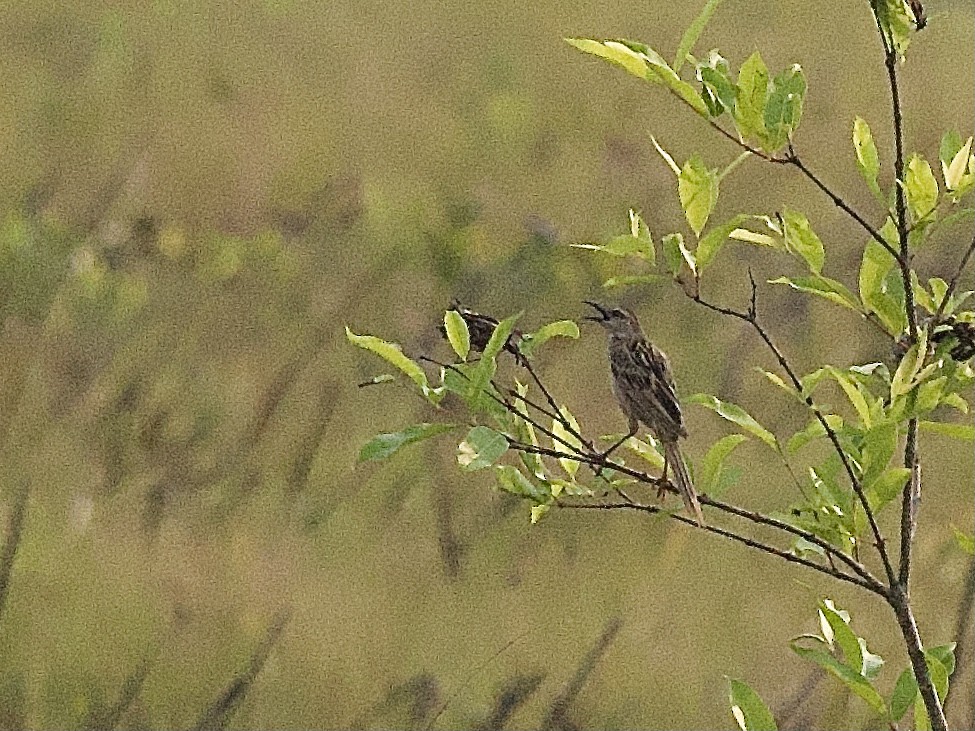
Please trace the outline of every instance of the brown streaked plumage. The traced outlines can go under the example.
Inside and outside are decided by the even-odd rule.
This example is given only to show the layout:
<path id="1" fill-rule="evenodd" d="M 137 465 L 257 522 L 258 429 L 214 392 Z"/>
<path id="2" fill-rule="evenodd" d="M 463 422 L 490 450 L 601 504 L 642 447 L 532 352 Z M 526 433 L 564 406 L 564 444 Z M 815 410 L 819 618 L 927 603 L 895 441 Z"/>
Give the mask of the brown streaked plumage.
<path id="1" fill-rule="evenodd" d="M 651 430 L 664 446 L 665 457 L 664 476 L 669 465 L 673 468 L 673 483 L 681 495 L 686 506 L 700 526 L 705 524 L 697 494 L 678 446 L 679 439 L 688 436 L 677 395 L 675 384 L 667 356 L 647 339 L 634 312 L 618 308 L 608 308 L 594 302 L 586 302 L 600 314 L 586 319 L 599 323 L 607 332 L 609 339 L 609 357 L 613 379 L 613 391 L 629 423 L 629 434 L 608 450 L 607 455 L 638 432 L 640 422 Z"/>
<path id="2" fill-rule="evenodd" d="M 475 311 L 463 305 L 456 299 L 452 302 L 451 308 L 459 313 L 467 325 L 470 338 L 471 349 L 476 352 L 483 352 L 491 336 L 499 324 L 498 320 L 490 316 Z M 512 354 L 518 364 L 524 364 L 524 357 L 518 349 L 518 345 L 521 339 L 521 332 L 516 329 L 511 334 L 502 348 Z M 446 330 L 442 324 L 439 328 L 442 335 L 446 339 Z"/>

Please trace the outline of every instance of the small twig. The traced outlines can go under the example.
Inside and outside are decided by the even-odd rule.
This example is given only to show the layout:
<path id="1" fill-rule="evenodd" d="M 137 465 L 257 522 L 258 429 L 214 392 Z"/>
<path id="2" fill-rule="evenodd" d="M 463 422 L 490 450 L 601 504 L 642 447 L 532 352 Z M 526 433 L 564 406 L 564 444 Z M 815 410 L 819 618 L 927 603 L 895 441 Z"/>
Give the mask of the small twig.
<path id="1" fill-rule="evenodd" d="M 909 595 L 909 587 L 913 541 L 917 526 L 917 515 L 920 497 L 920 465 L 917 454 L 918 430 L 918 419 L 912 418 L 908 423 L 904 457 L 904 464 L 910 471 L 909 479 L 903 490 L 900 533 L 900 554 L 898 580 L 904 589 Z"/>
<path id="2" fill-rule="evenodd" d="M 563 501 L 556 501 L 559 508 L 606 510 L 630 509 L 653 514 L 664 514 L 673 519 L 743 544 L 769 554 L 777 556 L 787 561 L 805 566 L 837 579 L 851 583 L 876 594 L 876 588 L 860 577 L 847 574 L 813 562 L 802 557 L 766 543 L 708 524 L 700 526 L 692 519 L 668 511 L 656 506 L 628 502 L 618 503 L 567 503 Z"/>
<path id="3" fill-rule="evenodd" d="M 884 594 L 885 588 L 862 564 L 814 534 L 772 517 L 723 502 L 703 494 L 698 497 L 701 504 L 757 524 L 771 527 L 804 539 L 822 548 L 826 554 L 842 561 L 861 577 L 874 593 Z M 510 441 L 510 447 L 516 450 L 576 461 L 603 469 L 611 469 L 633 478 L 642 483 L 668 489 L 676 493 L 675 488 L 667 481 L 605 458 L 601 455 L 579 455 L 539 446 L 525 444 L 515 441 Z M 617 490 L 628 504 L 639 505 L 620 490 Z"/>
<path id="4" fill-rule="evenodd" d="M 823 427 L 841 461 L 850 480 L 852 487 L 865 512 L 875 540 L 875 545 L 882 560 L 887 577 L 892 584 L 896 580 L 886 547 L 884 538 L 858 478 L 845 452 L 840 444 L 837 433 L 828 423 L 823 413 L 810 396 L 806 395 L 803 400 Z M 749 323 L 773 354 L 781 367 L 787 374 L 798 394 L 802 397 L 802 384 L 796 372 L 768 333 L 758 320 L 756 312 L 754 281 L 753 279 L 752 299 L 749 312 L 742 312 L 711 303 L 703 299 L 699 293 L 690 296 L 694 301 L 711 310 Z"/>
<path id="5" fill-rule="evenodd" d="M 523 357 L 521 364 L 529 374 L 534 382 L 541 391 L 554 413 L 553 418 L 560 420 L 570 433 L 582 440 L 581 435 L 574 433 L 574 429 L 568 419 L 563 416 L 562 411 L 558 404 L 550 392 L 544 385 L 538 376 L 528 357 Z"/>
<path id="6" fill-rule="evenodd" d="M 902 261 L 902 255 L 886 241 L 878 229 L 873 226 L 840 196 L 827 186 L 808 166 L 797 154 L 791 152 L 787 162 L 795 167 L 818 188 L 832 200 L 834 204 L 846 213 L 852 218 L 899 263 Z"/>
<path id="7" fill-rule="evenodd" d="M 901 556 L 898 577 L 890 576 L 890 591 L 887 598 L 897 617 L 922 699 L 927 710 L 933 731 L 947 731 L 947 721 L 928 669 L 909 598 L 911 547 L 917 522 L 917 509 L 920 499 L 920 470 L 917 449 L 917 419 L 912 417 L 909 421 L 904 459 L 912 474 L 904 488 L 901 518 Z M 878 11 L 871 5 L 883 46 L 885 64 L 890 89 L 895 150 L 895 204 L 900 255 L 897 259 L 905 291 L 905 308 L 911 342 L 918 343 L 919 332 L 910 265 L 909 236 L 910 230 L 907 218 L 904 171 L 905 167 L 903 118 L 897 74 L 897 52 L 893 39 L 886 35 Z M 918 354 L 922 360 L 926 354 Z"/>
<path id="8" fill-rule="evenodd" d="M 834 204 L 850 216 L 875 240 L 900 263 L 901 257 L 898 253 L 883 237 L 878 230 L 872 225 L 840 196 L 827 186 L 802 160 L 790 145 L 787 157 L 776 157 L 746 143 L 722 127 L 713 120 L 708 119 L 710 126 L 744 150 L 770 163 L 793 166 L 797 169 L 818 188 L 832 200 Z"/>
<path id="9" fill-rule="evenodd" d="M 932 331 L 941 323 L 941 319 L 949 300 L 953 294 L 968 264 L 969 260 L 975 251 L 975 234 L 973 237 L 948 285 L 947 289 L 932 319 L 931 326 Z"/>

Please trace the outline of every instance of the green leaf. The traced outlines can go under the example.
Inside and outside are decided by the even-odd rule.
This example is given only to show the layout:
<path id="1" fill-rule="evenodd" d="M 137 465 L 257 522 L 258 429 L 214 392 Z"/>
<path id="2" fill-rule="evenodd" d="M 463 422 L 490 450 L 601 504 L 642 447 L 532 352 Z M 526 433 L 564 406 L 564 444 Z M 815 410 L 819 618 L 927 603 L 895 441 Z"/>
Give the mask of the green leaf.
<path id="1" fill-rule="evenodd" d="M 908 162 L 905 177 L 905 186 L 908 207 L 912 216 L 912 220 L 916 222 L 924 218 L 934 210 L 937 205 L 939 193 L 938 185 L 930 166 L 926 160 L 918 154 L 914 154 Z"/>
<path id="2" fill-rule="evenodd" d="M 445 314 L 444 323 L 445 331 L 449 342 L 454 351 L 462 360 L 466 360 L 470 349 L 470 335 L 466 322 L 457 310 L 448 310 Z"/>
<path id="3" fill-rule="evenodd" d="M 956 152 L 947 165 L 942 161 L 942 170 L 946 188 L 953 191 L 962 187 L 971 156 L 972 152 L 973 137 L 969 137 L 965 144 Z"/>
<path id="4" fill-rule="evenodd" d="M 944 667 L 949 677 L 954 673 L 956 663 L 955 656 L 956 642 L 945 644 L 927 649 L 925 653 L 937 659 Z"/>
<path id="5" fill-rule="evenodd" d="M 665 260 L 669 270 L 676 279 L 678 277 L 683 264 L 686 263 L 692 272 L 696 274 L 696 262 L 694 256 L 685 246 L 682 234 L 678 233 L 680 232 L 666 235 L 662 241 Z"/>
<path id="6" fill-rule="evenodd" d="M 832 631 L 834 642 L 842 651 L 846 666 L 858 674 L 863 675 L 863 657 L 858 638 L 849 626 L 848 619 L 841 616 L 831 604 L 829 600 L 820 603 L 819 612 L 827 623 Z"/>
<path id="7" fill-rule="evenodd" d="M 640 54 L 619 42 L 611 41 L 604 41 L 582 38 L 565 38 L 566 42 L 582 51 L 605 59 L 621 67 L 639 78 L 646 79 L 648 67 L 646 59 Z"/>
<path id="8" fill-rule="evenodd" d="M 901 720 L 914 701 L 918 691 L 918 687 L 910 666 L 900 674 L 896 683 L 890 699 L 890 715 L 892 720 L 896 722 Z"/>
<path id="9" fill-rule="evenodd" d="M 659 449 L 657 440 L 647 434 L 647 442 L 635 437 L 628 439 L 625 446 L 645 460 L 653 467 L 658 469 L 662 469 L 664 465 L 664 458 Z M 612 438 L 613 442 L 618 441 L 623 435 L 617 435 Z"/>
<path id="10" fill-rule="evenodd" d="M 736 126 L 742 137 L 764 140 L 766 135 L 765 118 L 765 110 L 768 94 L 769 77 L 767 69 L 759 53 L 755 51 L 740 67 L 738 78 L 738 92 L 734 115 Z"/>
<path id="11" fill-rule="evenodd" d="M 708 0 L 701 12 L 695 19 L 687 29 L 683 35 L 676 54 L 673 66 L 674 72 L 679 72 L 688 55 L 693 49 L 693 47 L 714 12 L 723 0 Z"/>
<path id="12" fill-rule="evenodd" d="M 517 468 L 510 465 L 496 465 L 495 469 L 499 487 L 504 491 L 533 500 L 537 503 L 547 503 L 551 498 L 551 492 L 536 485 Z"/>
<path id="13" fill-rule="evenodd" d="M 766 705 L 755 691 L 743 681 L 729 678 L 729 698 L 733 715 L 742 731 L 776 731 L 777 727 L 771 713 Z"/>
<path id="14" fill-rule="evenodd" d="M 854 294 L 840 282 L 820 275 L 814 275 L 807 277 L 781 277 L 768 281 L 773 284 L 785 284 L 798 291 L 815 295 L 852 310 L 859 312 L 861 307 Z"/>
<path id="15" fill-rule="evenodd" d="M 975 427 L 965 424 L 958 424 L 944 423 L 921 420 L 919 423 L 919 427 L 924 430 L 961 440 L 968 441 L 975 441 Z"/>
<path id="16" fill-rule="evenodd" d="M 707 169 L 703 161 L 699 155 L 695 154 L 682 167 L 678 180 L 678 190 L 680 202 L 689 225 L 696 235 L 700 236 L 715 205 L 718 197 L 718 179 L 716 171 Z"/>
<path id="17" fill-rule="evenodd" d="M 771 448 L 778 451 L 778 445 L 774 435 L 760 424 L 742 408 L 734 403 L 723 401 L 709 394 L 699 393 L 688 398 L 686 402 L 704 406 L 714 411 L 723 418 L 736 424 L 747 432 L 757 437 Z"/>
<path id="18" fill-rule="evenodd" d="M 727 109 L 734 109 L 737 95 L 737 88 L 730 78 L 729 62 L 713 49 L 708 55 L 707 61 L 697 65 L 696 71 L 697 77 L 703 86 L 701 95 L 711 115 L 715 117 L 719 116 Z"/>
<path id="19" fill-rule="evenodd" d="M 703 271 L 713 260 L 732 232 L 738 228 L 748 217 L 746 215 L 740 214 L 729 221 L 713 228 L 699 241 L 695 254 L 698 271 Z"/>
<path id="20" fill-rule="evenodd" d="M 782 214 L 783 227 L 786 246 L 789 250 L 798 254 L 805 260 L 810 270 L 817 276 L 821 273 L 825 257 L 823 243 L 812 229 L 807 218 L 802 213 L 789 209 L 785 209 Z"/>
<path id="21" fill-rule="evenodd" d="M 827 371 L 832 378 L 839 384 L 855 409 L 863 425 L 869 429 L 872 425 L 872 421 L 870 413 L 870 408 L 867 402 L 870 393 L 865 391 L 862 386 L 851 378 L 842 370 L 832 367 L 827 367 Z"/>
<path id="22" fill-rule="evenodd" d="M 900 495 L 909 478 L 911 473 L 909 468 L 899 467 L 887 470 L 872 482 L 869 486 L 865 487 L 864 491 L 873 512 L 878 513 L 891 501 Z"/>
<path id="23" fill-rule="evenodd" d="M 551 432 L 562 441 L 555 441 L 554 447 L 562 452 L 565 448 L 566 444 L 577 449 L 581 447 L 581 441 L 576 437 L 564 426 L 560 420 L 553 419 Z M 577 473 L 580 466 L 579 462 L 574 460 L 563 458 L 559 458 L 559 463 L 562 468 L 570 478 L 574 478 Z M 572 414 L 563 406 L 561 410 L 562 415 L 569 423 L 576 433 L 580 432 L 578 423 Z"/>
<path id="24" fill-rule="evenodd" d="M 772 80 L 764 112 L 764 120 L 766 135 L 763 146 L 768 153 L 775 153 L 791 140 L 793 134 L 798 127 L 801 117 L 804 97 L 806 90 L 806 82 L 801 68 L 797 63 L 779 74 Z"/>
<path id="25" fill-rule="evenodd" d="M 943 173 L 946 173 L 948 167 L 953 160 L 958 151 L 962 148 L 962 139 L 959 133 L 955 130 L 949 130 L 943 134 L 939 147 L 939 159 L 941 163 Z"/>
<path id="26" fill-rule="evenodd" d="M 871 652 L 867 648 L 865 639 L 859 636 L 857 639 L 860 646 L 861 654 L 863 658 L 863 670 L 862 674 L 869 679 L 875 679 L 885 662 L 882 657 Z"/>
<path id="27" fill-rule="evenodd" d="M 892 46 L 899 56 L 903 57 L 910 42 L 910 38 L 915 29 L 916 20 L 913 15 L 908 4 L 905 0 L 871 0 L 871 4 L 877 17 L 878 22 Z"/>
<path id="28" fill-rule="evenodd" d="M 701 462 L 700 469 L 701 475 L 698 486 L 699 491 L 713 496 L 715 489 L 719 484 L 724 461 L 738 445 L 747 440 L 747 436 L 740 434 L 731 434 L 720 439 L 710 448 Z"/>
<path id="29" fill-rule="evenodd" d="M 943 701 L 948 689 L 949 679 L 949 674 L 947 669 L 940 659 L 928 651 L 924 651 L 925 659 L 929 674 L 938 696 Z"/>
<path id="30" fill-rule="evenodd" d="M 636 212 L 631 209 L 629 212 L 631 233 L 617 236 L 604 244 L 571 244 L 575 248 L 579 248 L 602 252 L 613 256 L 622 257 L 633 255 L 647 262 L 652 266 L 655 262 L 655 251 L 651 235 L 647 226 Z"/>
<path id="31" fill-rule="evenodd" d="M 395 343 L 385 341 L 377 337 L 365 335 L 356 335 L 346 326 L 347 339 L 353 344 L 359 347 L 370 351 L 378 355 L 405 374 L 426 392 L 429 387 L 426 374 L 418 364 L 403 354 L 401 346 Z"/>
<path id="32" fill-rule="evenodd" d="M 865 487 L 869 485 L 884 473 L 897 447 L 898 440 L 897 425 L 891 421 L 883 421 L 866 430 L 863 436 L 862 450 L 863 471 L 862 482 Z"/>
<path id="33" fill-rule="evenodd" d="M 922 329 L 920 333 L 920 341 L 911 346 L 907 353 L 903 356 L 891 380 L 890 392 L 892 401 L 896 397 L 908 392 L 917 385 L 916 380 L 922 367 L 927 351 L 927 331 Z"/>
<path id="34" fill-rule="evenodd" d="M 543 326 L 535 332 L 523 336 L 519 344 L 519 350 L 527 357 L 531 357 L 540 346 L 554 337 L 566 337 L 574 339 L 578 339 L 580 335 L 578 325 L 570 320 L 560 320 Z"/>
<path id="35" fill-rule="evenodd" d="M 747 229 L 739 228 L 729 234 L 729 238 L 757 245 L 769 247 L 781 251 L 785 251 L 784 243 L 778 239 L 767 234 L 752 231 Z"/>
<path id="36" fill-rule="evenodd" d="M 952 525 L 951 527 L 954 535 L 955 540 L 959 547 L 966 553 L 971 556 L 975 556 L 975 535 L 965 533 Z"/>
<path id="37" fill-rule="evenodd" d="M 787 444 L 787 449 L 790 453 L 794 453 L 813 440 L 826 436 L 826 431 L 822 424 L 817 418 L 813 418 L 809 423 L 805 429 L 794 434 Z M 843 418 L 834 414 L 825 414 L 824 417 L 828 425 L 835 431 L 842 429 L 843 425 Z"/>
<path id="38" fill-rule="evenodd" d="M 399 432 L 378 434 L 362 447 L 358 456 L 358 462 L 384 460 L 406 446 L 449 431 L 456 425 L 439 423 L 422 423 L 407 428 Z"/>
<path id="39" fill-rule="evenodd" d="M 846 665 L 837 660 L 826 651 L 802 647 L 793 642 L 792 647 L 793 651 L 801 657 L 817 664 L 846 685 L 848 689 L 865 701 L 872 710 L 879 715 L 887 716 L 887 707 L 882 697 L 879 693 L 866 678 Z"/>
<path id="40" fill-rule="evenodd" d="M 855 117 L 853 132 L 853 141 L 858 167 L 869 188 L 882 201 L 884 197 L 877 180 L 880 167 L 879 155 L 868 124 L 861 117 Z"/>
<path id="41" fill-rule="evenodd" d="M 607 40 L 603 41 L 579 38 L 567 38 L 566 41 L 578 49 L 605 59 L 622 67 L 632 74 L 651 82 L 663 85 L 672 93 L 691 107 L 695 112 L 704 117 L 708 116 L 707 107 L 692 86 L 681 79 L 658 53 L 644 44 L 625 40 Z"/>
<path id="42" fill-rule="evenodd" d="M 486 426 L 475 426 L 470 430 L 465 438 L 458 446 L 457 461 L 463 471 L 468 472 L 484 469 L 493 465 L 500 459 L 509 448 L 509 443 L 504 435 Z"/>
<path id="43" fill-rule="evenodd" d="M 549 512 L 551 505 L 547 503 L 532 506 L 530 512 L 530 521 L 532 525 L 537 524 L 545 514 Z"/>
<path id="44" fill-rule="evenodd" d="M 466 395 L 474 410 L 480 410 L 485 399 L 485 391 L 489 387 L 497 367 L 495 359 L 508 341 L 515 323 L 522 313 L 519 313 L 501 321 L 492 334 L 482 353 L 481 358 L 471 374 L 467 389 Z"/>
<path id="45" fill-rule="evenodd" d="M 920 384 L 917 390 L 916 398 L 912 408 L 910 410 L 910 416 L 914 417 L 926 414 L 935 409 L 941 402 L 942 395 L 948 380 L 948 376 L 941 376 Z"/>
<path id="46" fill-rule="evenodd" d="M 903 305 L 903 292 L 893 292 L 890 288 L 888 273 L 897 274 L 891 271 L 895 265 L 894 258 L 876 241 L 872 239 L 865 246 L 859 274 L 859 287 L 861 300 L 868 309 L 876 314 L 891 334 L 899 335 L 906 327 L 906 316 Z M 895 249 L 897 245 L 896 231 L 893 223 L 889 218 L 880 232 Z"/>

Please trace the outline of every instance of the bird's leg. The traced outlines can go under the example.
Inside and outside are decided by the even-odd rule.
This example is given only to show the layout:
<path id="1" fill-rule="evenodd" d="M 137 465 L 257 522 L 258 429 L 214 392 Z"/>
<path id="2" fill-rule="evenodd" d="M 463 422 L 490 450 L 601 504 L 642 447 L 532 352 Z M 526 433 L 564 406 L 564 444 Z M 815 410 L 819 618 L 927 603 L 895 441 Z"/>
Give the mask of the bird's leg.
<path id="1" fill-rule="evenodd" d="M 660 484 L 658 485 L 657 496 L 658 501 L 663 501 L 666 495 L 667 490 L 668 464 L 668 458 L 665 450 L 663 471 Z"/>

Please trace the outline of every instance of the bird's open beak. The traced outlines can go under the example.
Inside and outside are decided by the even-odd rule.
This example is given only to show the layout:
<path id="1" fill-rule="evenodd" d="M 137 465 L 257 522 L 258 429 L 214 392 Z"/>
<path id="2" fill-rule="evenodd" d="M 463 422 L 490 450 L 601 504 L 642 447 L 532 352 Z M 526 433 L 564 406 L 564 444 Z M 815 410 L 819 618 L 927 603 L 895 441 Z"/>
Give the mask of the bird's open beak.
<path id="1" fill-rule="evenodd" d="M 584 303 L 595 309 L 599 314 L 599 316 L 586 316 L 582 319 L 599 323 L 605 322 L 608 318 L 608 310 L 596 302 L 588 301 L 584 301 Z"/>

